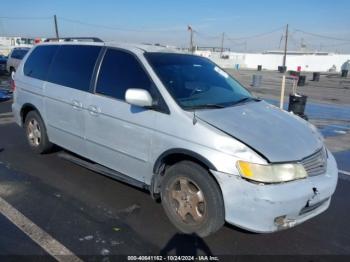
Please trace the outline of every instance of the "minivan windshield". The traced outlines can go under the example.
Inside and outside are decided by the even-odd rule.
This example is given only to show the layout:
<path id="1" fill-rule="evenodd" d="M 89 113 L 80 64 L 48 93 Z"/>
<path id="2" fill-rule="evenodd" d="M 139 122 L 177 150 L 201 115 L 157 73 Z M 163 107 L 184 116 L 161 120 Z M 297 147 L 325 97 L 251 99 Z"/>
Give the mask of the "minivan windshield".
<path id="1" fill-rule="evenodd" d="M 199 56 L 173 53 L 147 53 L 144 55 L 166 88 L 179 105 L 184 109 L 209 108 L 221 108 L 244 102 L 256 100 L 244 87 L 228 74 L 208 59 Z"/>

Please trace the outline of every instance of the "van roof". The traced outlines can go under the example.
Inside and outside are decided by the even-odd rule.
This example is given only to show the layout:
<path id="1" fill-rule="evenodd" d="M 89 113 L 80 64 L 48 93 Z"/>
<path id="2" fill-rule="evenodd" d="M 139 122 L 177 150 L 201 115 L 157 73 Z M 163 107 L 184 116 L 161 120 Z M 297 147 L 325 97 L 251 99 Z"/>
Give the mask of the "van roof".
<path id="1" fill-rule="evenodd" d="M 82 45 L 99 46 L 114 47 L 127 50 L 134 52 L 140 52 L 144 53 L 149 52 L 153 52 L 174 53 L 182 53 L 182 52 L 174 48 L 169 47 L 165 46 L 148 44 L 139 44 L 123 43 L 111 41 L 112 42 L 101 42 L 79 41 L 70 41 L 64 42 L 66 41 L 59 42 L 55 41 L 57 42 L 44 42 L 37 44 L 38 46 L 43 45 Z"/>

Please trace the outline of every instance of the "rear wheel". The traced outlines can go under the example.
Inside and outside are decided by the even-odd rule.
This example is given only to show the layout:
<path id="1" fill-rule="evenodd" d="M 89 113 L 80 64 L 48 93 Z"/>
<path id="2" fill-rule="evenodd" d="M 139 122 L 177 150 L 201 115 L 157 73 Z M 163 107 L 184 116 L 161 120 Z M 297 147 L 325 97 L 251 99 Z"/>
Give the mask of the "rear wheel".
<path id="1" fill-rule="evenodd" d="M 219 187 L 208 171 L 198 164 L 188 161 L 182 161 L 167 169 L 162 185 L 162 204 L 168 217 L 175 226 L 181 231 L 185 233 L 195 233 L 202 237 L 204 237 L 218 230 L 224 223 L 224 205 L 221 192 Z"/>
<path id="2" fill-rule="evenodd" d="M 48 152 L 52 149 L 53 145 L 53 144 L 49 142 L 47 135 L 45 126 L 39 114 L 35 111 L 30 111 L 27 115 L 25 119 L 25 123 L 24 125 L 26 132 L 27 140 L 29 144 L 29 145 L 35 152 L 40 154 Z"/>

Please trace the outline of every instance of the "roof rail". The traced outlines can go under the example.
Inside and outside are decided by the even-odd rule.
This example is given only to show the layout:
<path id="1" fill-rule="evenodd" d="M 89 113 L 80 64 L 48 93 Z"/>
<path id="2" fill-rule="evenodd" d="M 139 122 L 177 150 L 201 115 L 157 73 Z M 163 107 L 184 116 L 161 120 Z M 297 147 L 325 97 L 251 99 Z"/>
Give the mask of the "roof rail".
<path id="1" fill-rule="evenodd" d="M 82 42 L 86 41 L 87 42 L 102 42 L 104 41 L 99 38 L 95 37 L 66 37 L 62 38 L 48 38 L 43 42 L 51 42 L 60 41 L 69 42 L 73 41 Z"/>

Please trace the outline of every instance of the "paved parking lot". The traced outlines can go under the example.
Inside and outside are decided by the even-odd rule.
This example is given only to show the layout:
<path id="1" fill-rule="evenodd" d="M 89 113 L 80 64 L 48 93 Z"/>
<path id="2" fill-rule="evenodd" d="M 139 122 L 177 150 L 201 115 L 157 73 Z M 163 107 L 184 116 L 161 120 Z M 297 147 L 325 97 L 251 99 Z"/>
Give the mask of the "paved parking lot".
<path id="1" fill-rule="evenodd" d="M 329 121 L 333 121 L 331 125 L 338 125 L 341 120 L 343 129 L 334 127 L 332 135 L 327 136 L 326 141 L 332 146 L 340 168 L 345 172 L 339 176 L 338 186 L 330 207 L 325 213 L 292 229 L 271 234 L 253 234 L 228 225 L 215 234 L 203 239 L 196 236 L 179 234 L 168 220 L 160 204 L 153 201 L 147 192 L 129 186 L 93 172 L 62 159 L 58 155 L 59 151 L 45 155 L 35 155 L 27 146 L 23 130 L 14 124 L 10 111 L 10 102 L 0 102 L 0 197 L 10 208 L 0 214 L 0 256 L 6 259 L 8 255 L 27 255 L 34 260 L 45 254 L 45 259 L 53 259 L 49 251 L 58 249 L 68 256 L 55 257 L 60 260 L 73 260 L 80 259 L 94 261 L 118 259 L 117 255 L 201 255 L 292 255 L 282 258 L 296 261 L 295 255 L 304 255 L 304 261 L 328 261 L 332 260 L 347 261 L 350 257 L 350 144 L 337 143 L 338 139 L 348 140 L 347 119 L 310 119 L 329 127 Z M 41 230 L 47 233 L 47 238 L 34 242 L 36 230 Z M 349 97 L 349 89 L 346 97 L 338 98 L 345 102 Z M 248 261 L 253 257 L 238 257 L 242 260 Z M 335 133 L 338 129 L 345 130 L 344 133 Z M 25 226 L 33 222 L 35 226 Z M 225 257 L 229 262 L 233 257 Z M 316 98 L 315 103 L 322 102 Z M 273 95 L 267 98 L 275 99 Z M 323 257 L 319 255 L 332 255 Z M 23 215 L 26 219 L 23 223 Z"/>
<path id="2" fill-rule="evenodd" d="M 306 81 L 304 86 L 297 87 L 296 91 L 308 96 L 308 100 L 315 103 L 323 103 L 350 106 L 350 78 L 342 78 L 339 73 L 322 73 L 320 76 L 320 81 L 312 81 L 312 73 L 308 72 L 302 72 L 301 75 L 306 75 Z M 226 69 L 231 74 L 243 84 L 255 93 L 259 97 L 270 99 L 280 99 L 280 91 L 282 79 L 282 74 L 276 71 L 272 71 L 240 70 Z M 288 97 L 292 90 L 292 83 L 293 81 L 287 73 L 285 97 L 285 101 L 288 101 Z M 262 75 L 262 82 L 260 87 L 251 87 L 253 74 L 258 75 Z"/>

